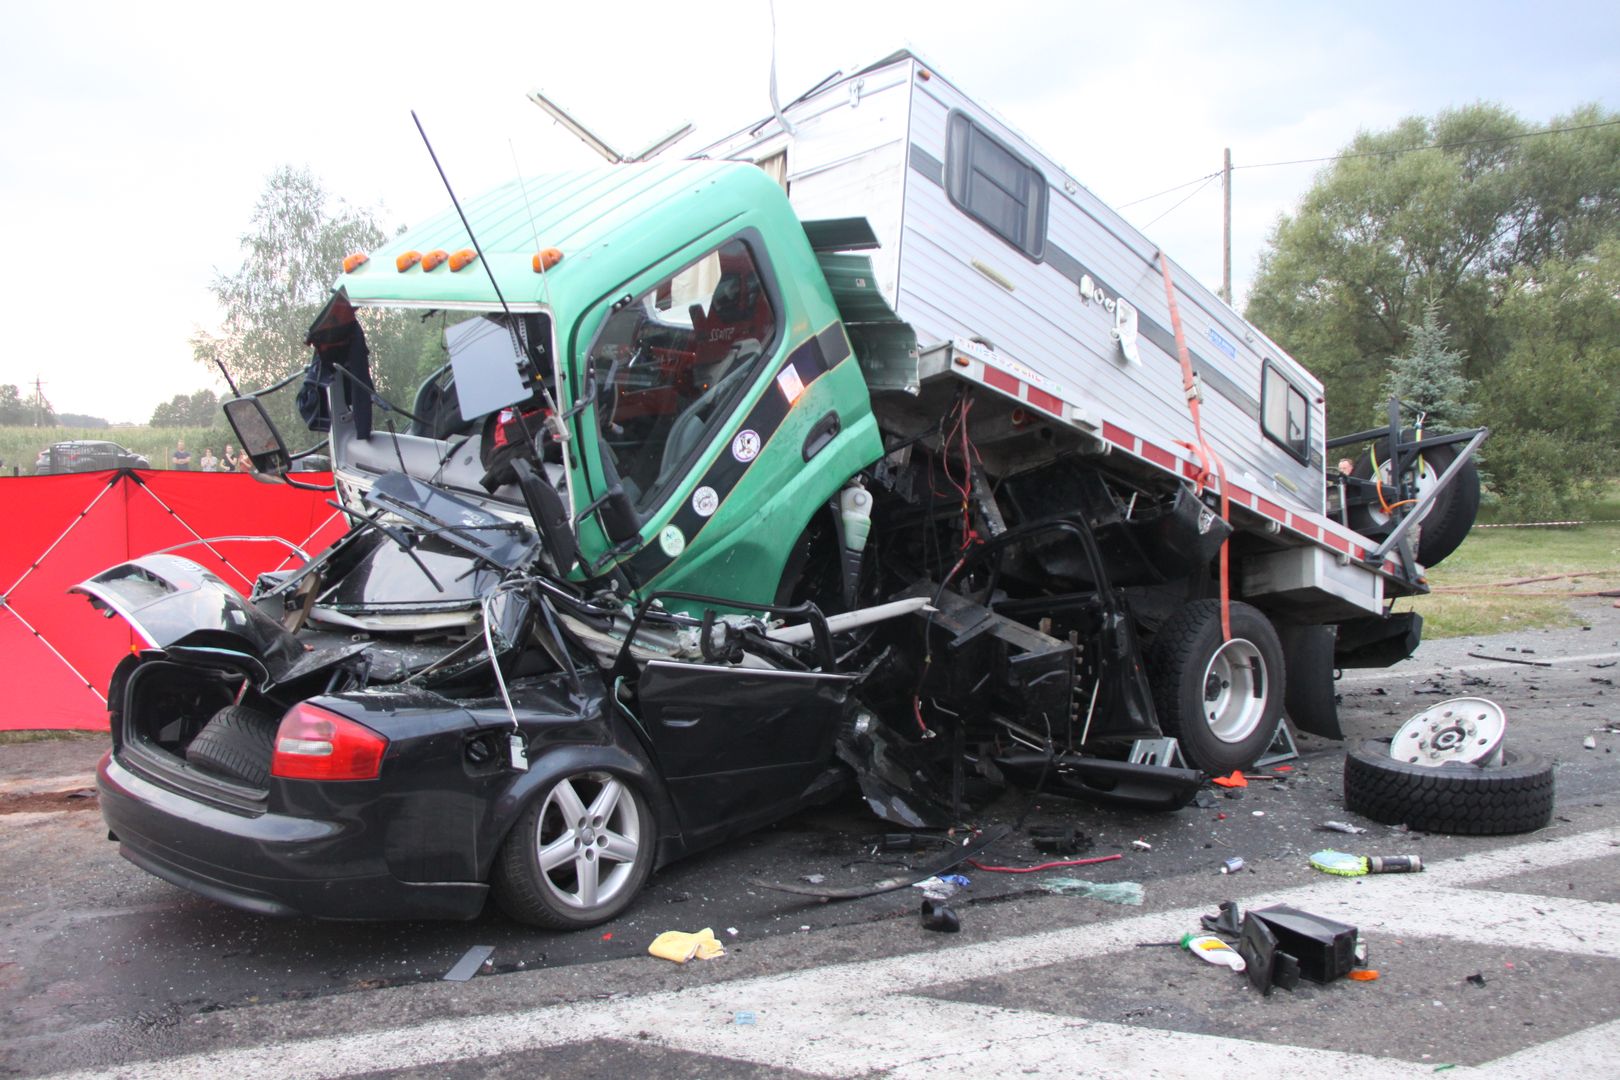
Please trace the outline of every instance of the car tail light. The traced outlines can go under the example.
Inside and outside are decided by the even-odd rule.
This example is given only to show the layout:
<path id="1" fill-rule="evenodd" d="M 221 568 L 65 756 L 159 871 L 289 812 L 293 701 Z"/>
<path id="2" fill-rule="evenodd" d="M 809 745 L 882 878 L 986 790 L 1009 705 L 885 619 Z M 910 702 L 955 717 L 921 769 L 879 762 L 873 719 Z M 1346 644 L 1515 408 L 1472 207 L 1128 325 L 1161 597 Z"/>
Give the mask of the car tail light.
<path id="1" fill-rule="evenodd" d="M 385 737 L 358 723 L 307 702 L 295 706 L 284 715 L 277 732 L 271 766 L 272 776 L 289 779 L 354 780 L 376 779 L 388 741 Z"/>

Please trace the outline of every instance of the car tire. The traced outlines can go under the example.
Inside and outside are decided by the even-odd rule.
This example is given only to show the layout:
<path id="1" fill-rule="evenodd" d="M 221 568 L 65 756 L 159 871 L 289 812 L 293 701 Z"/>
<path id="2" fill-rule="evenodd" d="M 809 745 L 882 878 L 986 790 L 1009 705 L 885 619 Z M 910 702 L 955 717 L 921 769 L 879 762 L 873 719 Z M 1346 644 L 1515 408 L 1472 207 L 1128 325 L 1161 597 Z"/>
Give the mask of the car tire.
<path id="1" fill-rule="evenodd" d="M 1504 750 L 1502 765 L 1489 766 L 1460 764 L 1421 766 L 1390 758 L 1386 741 L 1368 740 L 1348 751 L 1344 771 L 1345 807 L 1382 824 L 1403 825 L 1425 832 L 1471 835 L 1506 835 L 1534 831 L 1550 823 L 1554 807 L 1554 774 L 1552 762 L 1536 754 Z"/>
<path id="2" fill-rule="evenodd" d="M 627 779 L 606 771 L 584 771 L 557 777 L 536 794 L 511 830 L 495 862 L 492 885 L 497 904 L 511 919 L 554 930 L 573 930 L 597 925 L 616 917 L 628 907 L 651 873 L 659 834 L 648 802 Z"/>
<path id="3" fill-rule="evenodd" d="M 213 716 L 185 749 L 186 761 L 206 771 L 246 783 L 262 789 L 268 785 L 278 721 L 272 716 L 244 706 L 232 705 L 221 710 Z"/>
<path id="4" fill-rule="evenodd" d="M 1219 600 L 1201 600 L 1187 604 L 1158 630 L 1149 657 L 1149 677 L 1160 725 L 1179 740 L 1181 751 L 1194 766 L 1216 776 L 1251 766 L 1273 741 L 1282 715 L 1285 694 L 1284 665 L 1280 641 L 1269 620 L 1258 609 L 1238 601 L 1230 604 L 1231 639 L 1223 641 Z"/>

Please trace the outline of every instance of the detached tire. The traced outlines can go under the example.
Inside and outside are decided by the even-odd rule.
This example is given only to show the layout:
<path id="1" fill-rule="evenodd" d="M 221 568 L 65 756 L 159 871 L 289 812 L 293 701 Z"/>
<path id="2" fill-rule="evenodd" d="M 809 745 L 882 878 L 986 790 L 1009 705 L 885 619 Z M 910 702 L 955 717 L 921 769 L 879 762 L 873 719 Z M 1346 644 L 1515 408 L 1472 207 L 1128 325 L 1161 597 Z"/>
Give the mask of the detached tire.
<path id="1" fill-rule="evenodd" d="M 495 861 L 492 888 L 497 903 L 510 918 L 532 925 L 559 930 L 581 929 L 608 921 L 627 909 L 651 873 L 659 834 L 647 802 L 629 782 L 606 771 L 585 771 L 559 777 L 537 793 L 512 829 Z"/>
<path id="2" fill-rule="evenodd" d="M 188 762 L 204 770 L 260 788 L 268 785 L 278 721 L 272 716 L 244 706 L 229 706 L 215 714 L 186 748 L 185 755 Z"/>
<path id="3" fill-rule="evenodd" d="M 1182 752 L 1197 767 L 1216 776 L 1252 766 L 1273 741 L 1282 715 L 1285 691 L 1283 653 L 1276 631 L 1262 612 L 1242 602 L 1230 603 L 1231 639 L 1223 642 L 1219 600 L 1199 600 L 1185 606 L 1160 628 L 1149 655 L 1149 677 L 1160 725 L 1179 740 Z"/>
<path id="4" fill-rule="evenodd" d="M 1344 770 L 1344 795 L 1347 808 L 1382 824 L 1403 825 L 1425 832 L 1470 835 L 1504 835 L 1528 832 L 1544 827 L 1551 820 L 1554 806 L 1553 763 L 1533 753 L 1506 750 L 1500 766 L 1449 765 L 1436 767 L 1415 765 L 1390 758 L 1387 743 L 1370 739 L 1348 751 Z"/>
<path id="5" fill-rule="evenodd" d="M 1437 565 L 1458 548 L 1471 530 L 1479 509 L 1481 484 L 1475 460 L 1469 459 L 1461 468 L 1450 486 L 1438 496 L 1420 522 L 1415 554 L 1418 561 L 1426 567 Z M 1417 487 L 1419 495 L 1450 467 L 1462 450 L 1462 444 L 1451 444 L 1422 450 Z M 1378 506 L 1363 506 L 1351 516 L 1350 526 L 1368 535 L 1377 536 L 1388 535 L 1390 518 Z M 1375 475 L 1370 451 L 1362 454 L 1354 464 L 1354 476 L 1369 480 Z M 1403 441 L 1414 439 L 1416 433 L 1410 429 L 1402 432 Z M 1382 466 L 1384 484 L 1391 484 L 1387 464 Z"/>

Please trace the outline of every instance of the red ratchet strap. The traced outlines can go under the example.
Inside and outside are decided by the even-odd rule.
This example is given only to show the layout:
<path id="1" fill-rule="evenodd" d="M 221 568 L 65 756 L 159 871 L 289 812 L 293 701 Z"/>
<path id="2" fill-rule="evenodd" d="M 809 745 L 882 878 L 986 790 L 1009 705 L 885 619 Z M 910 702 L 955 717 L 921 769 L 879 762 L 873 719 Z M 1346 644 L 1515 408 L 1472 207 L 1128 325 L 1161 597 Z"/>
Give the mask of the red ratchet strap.
<path id="1" fill-rule="evenodd" d="M 1180 443 L 1194 453 L 1200 463 L 1198 473 L 1194 476 L 1195 493 L 1201 494 L 1209 479 L 1209 466 L 1212 461 L 1219 481 L 1220 512 L 1223 522 L 1229 522 L 1228 488 L 1223 463 L 1206 441 L 1202 428 L 1199 392 L 1181 322 L 1168 260 L 1160 250 L 1158 257 L 1167 299 L 1177 353 L 1182 369 L 1184 390 L 1194 428 L 1196 444 Z M 1223 541 L 1219 552 L 1219 581 L 1222 640 L 1230 640 L 1229 541 Z"/>

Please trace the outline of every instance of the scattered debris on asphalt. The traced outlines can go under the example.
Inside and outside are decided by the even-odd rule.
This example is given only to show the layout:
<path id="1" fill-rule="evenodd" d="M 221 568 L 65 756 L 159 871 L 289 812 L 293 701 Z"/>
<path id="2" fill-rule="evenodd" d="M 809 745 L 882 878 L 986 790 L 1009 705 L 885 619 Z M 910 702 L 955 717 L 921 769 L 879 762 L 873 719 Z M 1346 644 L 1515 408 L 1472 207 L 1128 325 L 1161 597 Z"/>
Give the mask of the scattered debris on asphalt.
<path id="1" fill-rule="evenodd" d="M 1349 834 L 1365 834 L 1368 830 L 1364 827 L 1359 826 L 1346 822 L 1329 820 L 1321 823 L 1316 827 L 1320 830 L 1337 832 Z"/>
<path id="2" fill-rule="evenodd" d="M 1362 876 L 1368 874 L 1422 872 L 1423 864 L 1420 856 L 1362 856 L 1328 849 L 1312 853 L 1309 859 L 1310 865 L 1319 871 L 1338 876 Z"/>
<path id="3" fill-rule="evenodd" d="M 715 936 L 711 928 L 705 928 L 695 933 L 676 931 L 666 931 L 658 935 L 648 947 L 649 954 L 655 957 L 683 964 L 694 958 L 705 960 L 725 955 L 725 949 Z"/>
<path id="4" fill-rule="evenodd" d="M 1135 882 L 1096 883 L 1077 878 L 1062 877 L 1046 879 L 1040 882 L 1040 888 L 1055 895 L 1072 896 L 1128 906 L 1141 906 L 1145 897 L 1145 890 L 1142 884 Z"/>
<path id="5" fill-rule="evenodd" d="M 1227 859 L 1221 864 L 1219 872 L 1222 874 L 1234 874 L 1244 869 L 1245 863 L 1241 857 L 1232 857 Z"/>
<path id="6" fill-rule="evenodd" d="M 1016 874 L 1032 873 L 1052 869 L 1096 864 L 1120 860 L 1124 856 L 1117 854 L 1104 856 L 1090 857 L 1081 859 L 1052 861 L 1027 867 L 1019 867 L 985 864 L 973 859 L 967 860 L 967 864 L 981 871 Z"/>
<path id="7" fill-rule="evenodd" d="M 1180 938 L 1180 946 L 1199 958 L 1213 965 L 1226 967 L 1235 972 L 1245 972 L 1246 963 L 1243 957 L 1227 943 L 1216 936 L 1189 933 Z"/>
<path id="8" fill-rule="evenodd" d="M 922 927 L 926 930 L 945 933 L 955 933 L 960 931 L 960 921 L 956 912 L 939 900 L 926 897 L 922 903 L 920 915 Z"/>
<path id="9" fill-rule="evenodd" d="M 948 840 L 949 848 L 930 864 L 912 870 L 905 874 L 893 876 L 865 884 L 842 887 L 750 879 L 750 884 L 776 891 L 828 900 L 861 898 L 899 890 L 930 878 L 934 878 L 951 870 L 1009 836 L 1013 831 L 1011 826 L 1001 825 L 991 828 L 959 844 Z M 887 834 L 878 840 L 885 846 L 890 838 L 904 836 L 909 838 L 914 834 Z"/>
<path id="10" fill-rule="evenodd" d="M 487 945 L 477 945 L 468 949 L 458 961 L 442 976 L 442 981 L 464 982 L 471 980 L 489 960 L 494 951 L 494 947 Z"/>
<path id="11" fill-rule="evenodd" d="M 1470 652 L 1466 655 L 1472 658 L 1496 662 L 1545 667 L 1554 667 L 1553 663 L 1545 661 L 1533 660 L 1527 660 L 1509 657 L 1492 656 L 1476 652 Z"/>
<path id="12" fill-rule="evenodd" d="M 1052 854 L 1071 854 L 1090 850 L 1095 844 L 1090 836 L 1071 826 L 1060 826 L 1040 825 L 1029 828 L 1029 837 L 1032 847 L 1038 852 Z"/>

